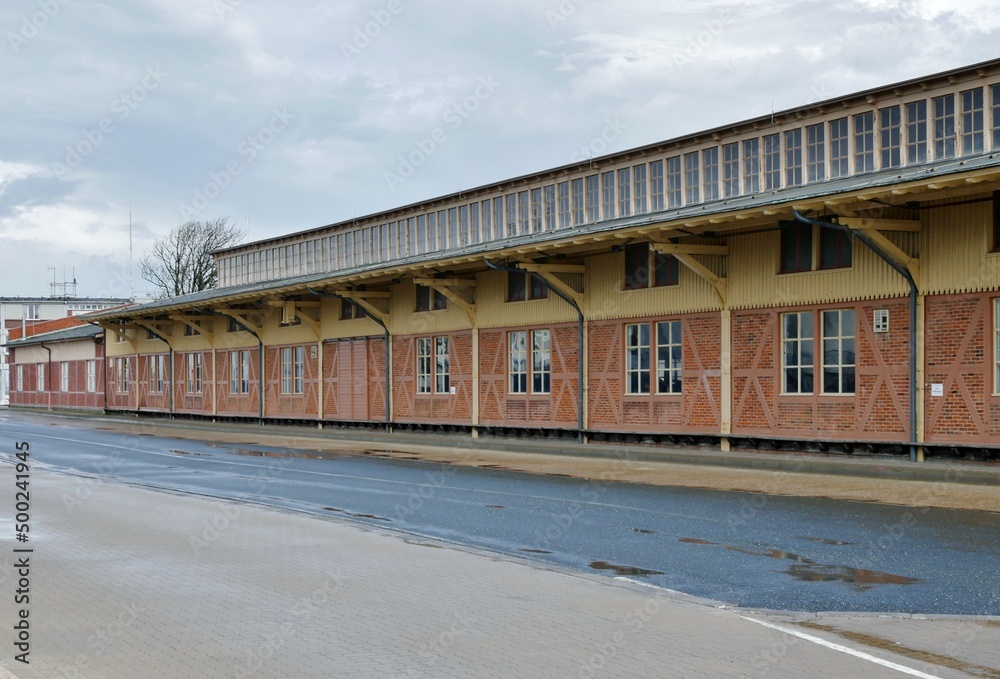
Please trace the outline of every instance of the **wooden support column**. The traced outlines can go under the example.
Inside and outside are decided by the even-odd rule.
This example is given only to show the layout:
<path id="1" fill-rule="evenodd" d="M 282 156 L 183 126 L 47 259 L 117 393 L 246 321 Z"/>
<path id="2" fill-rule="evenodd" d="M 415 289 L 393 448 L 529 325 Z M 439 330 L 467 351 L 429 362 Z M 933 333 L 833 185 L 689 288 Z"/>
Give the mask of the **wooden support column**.
<path id="1" fill-rule="evenodd" d="M 733 390 L 732 385 L 732 350 L 733 346 L 732 333 L 732 312 L 728 305 L 721 312 L 721 333 L 720 344 L 721 356 L 720 397 L 721 419 L 721 430 L 720 447 L 723 452 L 729 452 L 731 448 L 729 438 L 732 433 Z"/>
<path id="2" fill-rule="evenodd" d="M 925 297 L 922 293 L 917 299 L 916 350 L 916 384 L 910 386 L 916 390 L 916 416 L 917 430 L 916 434 L 917 448 L 917 462 L 925 462 L 925 451 L 922 444 L 925 440 L 926 413 L 925 402 L 925 350 L 926 332 Z"/>

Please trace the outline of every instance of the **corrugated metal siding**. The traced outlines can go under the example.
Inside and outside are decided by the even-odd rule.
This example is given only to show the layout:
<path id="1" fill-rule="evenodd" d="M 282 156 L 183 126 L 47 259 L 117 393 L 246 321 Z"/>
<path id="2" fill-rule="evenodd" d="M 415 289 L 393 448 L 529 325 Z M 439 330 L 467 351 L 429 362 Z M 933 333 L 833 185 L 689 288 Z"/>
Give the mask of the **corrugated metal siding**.
<path id="1" fill-rule="evenodd" d="M 624 253 L 613 253 L 588 258 L 586 264 L 587 315 L 589 320 L 607 320 L 667 315 L 677 313 L 692 313 L 719 310 L 721 305 L 712 285 L 682 264 L 679 269 L 679 285 L 638 290 L 623 290 L 624 274 Z M 694 256 L 697 260 L 718 275 L 724 275 L 723 257 L 712 256 Z"/>
<path id="2" fill-rule="evenodd" d="M 391 313 L 388 323 L 393 336 L 415 335 L 442 332 L 449 332 L 468 329 L 472 326 L 464 310 L 448 299 L 446 310 L 415 312 L 416 302 L 416 285 L 411 279 L 394 286 L 391 291 L 390 309 Z M 476 290 L 467 288 L 453 288 L 454 292 L 469 302 L 474 302 Z"/>
<path id="3" fill-rule="evenodd" d="M 780 233 L 776 230 L 730 239 L 729 269 L 730 304 L 735 309 L 792 306 L 828 302 L 853 301 L 898 296 L 909 294 L 909 287 L 904 278 L 884 262 L 873 252 L 857 239 L 854 243 L 852 268 L 778 275 L 780 248 Z M 887 233 L 887 237 L 911 256 L 917 253 L 917 234 L 903 233 Z"/>
<path id="4" fill-rule="evenodd" d="M 1000 253 L 991 253 L 992 201 L 925 210 L 925 225 L 921 238 L 921 251 L 928 254 L 921 263 L 921 291 L 926 294 L 938 294 L 980 292 L 999 289 L 1000 285 Z"/>
<path id="5" fill-rule="evenodd" d="M 576 312 L 566 301 L 551 292 L 548 299 L 517 302 L 506 302 L 507 281 L 505 272 L 490 271 L 478 275 L 477 300 L 477 314 L 479 327 L 486 328 L 529 326 L 573 322 L 579 320 Z"/>

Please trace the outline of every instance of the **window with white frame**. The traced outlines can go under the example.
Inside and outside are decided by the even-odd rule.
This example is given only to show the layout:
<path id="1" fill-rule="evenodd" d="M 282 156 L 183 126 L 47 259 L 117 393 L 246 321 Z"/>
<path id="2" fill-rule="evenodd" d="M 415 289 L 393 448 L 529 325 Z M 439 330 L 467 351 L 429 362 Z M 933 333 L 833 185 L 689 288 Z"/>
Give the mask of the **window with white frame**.
<path id="1" fill-rule="evenodd" d="M 91 359 L 86 362 L 86 391 L 89 393 L 96 393 L 97 389 L 97 368 L 95 359 Z"/>
<path id="2" fill-rule="evenodd" d="M 743 141 L 743 162 L 744 184 L 744 194 L 754 194 L 760 192 L 760 143 L 758 137 Z"/>
<path id="3" fill-rule="evenodd" d="M 511 237 L 519 235 L 518 225 L 517 194 L 509 194 L 505 196 L 506 214 L 506 231 L 507 237 Z M 560 187 L 560 227 L 564 227 L 569 226 L 569 182 L 564 182 Z M 565 215 L 563 211 L 563 187 L 565 184 Z"/>
<path id="4" fill-rule="evenodd" d="M 299 395 L 304 393 L 304 347 L 282 347 L 281 352 L 281 394 L 286 395 Z"/>
<path id="5" fill-rule="evenodd" d="M 650 190 L 651 210 L 654 212 L 662 211 L 665 206 L 664 160 L 657 160 L 650 163 Z"/>
<path id="6" fill-rule="evenodd" d="M 244 395 L 249 393 L 250 358 L 250 354 L 249 350 L 230 351 L 230 393 L 236 395 Z"/>
<path id="7" fill-rule="evenodd" d="M 802 128 L 785 131 L 785 160 L 786 186 L 797 186 L 802 184 L 803 180 L 803 151 Z"/>
<path id="8" fill-rule="evenodd" d="M 522 191 L 518 193 L 518 231 L 519 235 L 525 235 L 530 233 L 530 206 L 529 191 Z"/>
<path id="9" fill-rule="evenodd" d="M 684 154 L 684 170 L 685 204 L 689 205 L 700 202 L 700 173 L 699 154 L 695 152 Z"/>
<path id="10" fill-rule="evenodd" d="M 723 146 L 723 176 L 722 185 L 724 197 L 734 197 L 740 195 L 740 168 L 739 143 L 731 143 Z"/>
<path id="11" fill-rule="evenodd" d="M 625 325 L 626 345 L 626 394 L 634 395 L 649 394 L 650 382 L 650 340 L 648 323 Z"/>
<path id="12" fill-rule="evenodd" d="M 416 341 L 417 357 L 417 394 L 427 394 L 431 393 L 431 380 L 432 376 L 431 363 L 431 338 L 418 338 Z"/>
<path id="13" fill-rule="evenodd" d="M 825 126 L 821 123 L 805 127 L 806 145 L 806 177 L 808 182 L 822 181 L 826 178 L 825 163 Z"/>
<path id="14" fill-rule="evenodd" d="M 69 391 L 69 363 L 65 361 L 60 363 L 60 391 L 65 393 Z"/>
<path id="15" fill-rule="evenodd" d="M 599 175 L 594 174 L 586 177 L 586 202 L 587 218 L 590 223 L 596 223 L 600 221 L 600 180 Z"/>
<path id="16" fill-rule="evenodd" d="M 149 357 L 149 377 L 148 388 L 150 392 L 159 393 L 163 392 L 164 388 L 164 357 L 161 355 L 154 355 Z"/>
<path id="17" fill-rule="evenodd" d="M 995 368 L 994 373 L 994 394 L 1000 394 L 1000 297 L 994 300 L 994 364 Z"/>
<path id="18" fill-rule="evenodd" d="M 130 362 L 128 358 L 117 358 L 115 364 L 115 370 L 116 392 L 120 394 L 128 393 L 130 389 L 130 372 L 129 368 Z"/>
<path id="19" fill-rule="evenodd" d="M 763 158 L 764 190 L 775 190 L 781 188 L 781 148 L 780 135 L 777 133 L 763 137 Z"/>
<path id="20" fill-rule="evenodd" d="M 504 206 L 504 197 L 495 197 L 493 200 L 493 216 L 494 238 L 500 239 L 505 237 Z M 548 223 L 548 229 L 555 229 L 555 221 Z M 552 213 L 554 221 L 555 210 L 555 203 L 553 197 L 553 209 Z"/>
<path id="21" fill-rule="evenodd" d="M 558 193 L 558 228 L 566 228 L 571 226 L 571 209 L 570 182 L 562 182 L 557 185 Z"/>
<path id="22" fill-rule="evenodd" d="M 608 171 L 601 174 L 602 190 L 602 215 L 604 220 L 614 219 L 616 215 L 615 208 L 615 175 L 614 171 Z"/>
<path id="23" fill-rule="evenodd" d="M 855 173 L 872 172 L 875 168 L 874 139 L 874 112 L 869 111 L 864 113 L 853 116 L 854 128 L 854 157 L 855 161 L 854 168 Z"/>
<path id="24" fill-rule="evenodd" d="M 908 164 L 924 163 L 927 159 L 927 103 L 924 99 L 919 101 L 907 103 L 905 107 L 906 113 L 906 160 Z"/>
<path id="25" fill-rule="evenodd" d="M 682 390 L 682 359 L 683 355 L 682 342 L 682 325 L 680 321 L 664 321 L 656 323 L 657 343 L 657 394 L 679 394 Z"/>
<path id="26" fill-rule="evenodd" d="M 719 179 L 719 147 L 712 147 L 703 151 L 703 171 L 704 201 L 717 200 L 720 194 Z"/>
<path id="27" fill-rule="evenodd" d="M 202 354 L 198 353 L 190 353 L 186 355 L 186 373 L 187 377 L 186 384 L 186 393 L 191 394 L 198 394 L 202 393 L 203 387 L 203 367 Z"/>
<path id="28" fill-rule="evenodd" d="M 450 343 L 448 337 L 435 337 L 435 392 L 439 394 L 446 394 L 450 392 Z"/>
<path id="29" fill-rule="evenodd" d="M 896 168 L 902 164 L 901 145 L 902 140 L 901 127 L 901 114 L 899 106 L 890 106 L 879 110 L 879 133 L 881 164 L 881 169 Z"/>
<path id="30" fill-rule="evenodd" d="M 932 98 L 933 117 L 934 160 L 940 160 L 954 157 L 956 151 L 955 106 L 953 94 Z"/>
<path id="31" fill-rule="evenodd" d="M 585 183 L 583 178 L 577 178 L 572 181 L 572 202 L 573 224 L 578 226 L 582 225 L 586 222 L 585 215 L 585 193 L 584 189 Z"/>
<path id="32" fill-rule="evenodd" d="M 984 149 L 984 91 L 982 87 L 960 92 L 962 111 L 962 154 L 981 153 Z"/>
<path id="33" fill-rule="evenodd" d="M 643 164 L 632 167 L 633 183 L 634 210 L 636 214 L 643 214 L 648 212 L 647 193 L 647 166 Z"/>
<path id="34" fill-rule="evenodd" d="M 24 365 L 18 364 L 16 371 L 16 389 L 19 393 L 24 391 Z"/>
<path id="35" fill-rule="evenodd" d="M 556 229 L 556 187 L 553 185 L 548 185 L 543 188 L 544 216 L 544 230 L 549 231 Z"/>
<path id="36" fill-rule="evenodd" d="M 815 342 L 813 312 L 794 312 L 782 314 L 782 394 L 812 394 L 814 386 L 814 346 Z"/>
<path id="37" fill-rule="evenodd" d="M 527 362 L 528 358 L 527 345 L 527 331 L 513 331 L 508 333 L 509 378 L 508 385 L 508 392 L 512 394 L 527 394 Z"/>
<path id="38" fill-rule="evenodd" d="M 46 390 L 45 379 L 45 364 L 39 362 L 36 366 L 36 391 L 42 392 Z"/>
<path id="39" fill-rule="evenodd" d="M 531 192 L 531 229 L 532 233 L 539 233 L 543 231 L 543 213 L 542 188 L 534 188 Z M 478 206 L 474 204 L 473 214 L 475 218 L 475 222 L 478 229 Z M 479 242 L 478 239 L 473 242 Z"/>
<path id="40" fill-rule="evenodd" d="M 682 195 L 682 179 L 681 160 L 680 156 L 674 156 L 667 159 L 667 206 L 670 208 L 675 208 L 683 205 Z"/>
<path id="41" fill-rule="evenodd" d="M 829 310 L 822 313 L 823 347 L 822 365 L 823 369 L 823 394 L 855 394 L 856 353 L 855 344 L 855 310 Z"/>
<path id="42" fill-rule="evenodd" d="M 22 317 L 26 320 L 40 320 L 40 304 L 24 304 L 22 311 Z"/>
<path id="43" fill-rule="evenodd" d="M 850 168 L 848 118 L 844 117 L 829 122 L 830 138 L 830 178 L 838 178 L 847 177 L 850 173 Z"/>
<path id="44" fill-rule="evenodd" d="M 630 168 L 623 168 L 618 170 L 618 189 L 617 193 L 618 203 L 618 217 L 626 217 L 632 215 L 631 194 L 631 173 Z"/>
<path id="45" fill-rule="evenodd" d="M 548 394 L 551 390 L 551 339 L 550 330 L 532 330 L 532 348 L 531 352 L 532 370 L 532 393 L 539 394 Z"/>

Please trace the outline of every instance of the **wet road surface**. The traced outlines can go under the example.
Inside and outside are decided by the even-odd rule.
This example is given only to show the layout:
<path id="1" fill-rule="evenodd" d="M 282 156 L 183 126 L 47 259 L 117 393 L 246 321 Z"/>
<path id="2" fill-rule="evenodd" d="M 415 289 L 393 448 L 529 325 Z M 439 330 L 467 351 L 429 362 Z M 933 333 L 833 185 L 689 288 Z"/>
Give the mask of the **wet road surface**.
<path id="1" fill-rule="evenodd" d="M 35 461 L 100 477 L 219 497 L 250 501 L 343 518 L 613 576 L 620 576 L 745 607 L 811 611 L 854 611 L 1000 615 L 1000 513 L 913 508 L 827 500 L 604 482 L 389 458 L 374 450 L 329 454 L 236 444 L 203 443 L 166 437 L 132 436 L 23 413 L 0 410 L 0 452 L 12 453 L 14 441 L 29 440 Z M 81 480 L 78 496 L 99 491 L 99 480 Z"/>

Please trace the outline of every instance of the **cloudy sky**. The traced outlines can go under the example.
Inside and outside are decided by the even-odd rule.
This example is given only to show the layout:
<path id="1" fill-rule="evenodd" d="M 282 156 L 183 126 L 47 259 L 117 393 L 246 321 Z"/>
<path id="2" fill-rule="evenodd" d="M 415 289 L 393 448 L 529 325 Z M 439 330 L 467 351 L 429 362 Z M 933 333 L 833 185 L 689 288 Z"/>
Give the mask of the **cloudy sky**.
<path id="1" fill-rule="evenodd" d="M 128 294 L 130 205 L 136 260 L 153 241 L 187 219 L 229 218 L 249 226 L 250 240 L 310 228 L 598 155 L 822 99 L 1000 56 L 1000 9 L 993 0 L 819 0 L 708 0 L 684 3 L 659 0 L 422 0 L 338 0 L 7 0 L 0 11 L 0 294 L 48 295 L 52 267 L 75 271 L 82 295 Z M 423 161 L 414 168 L 400 162 L 409 155 Z M 138 292 L 151 288 L 135 274 Z"/>

